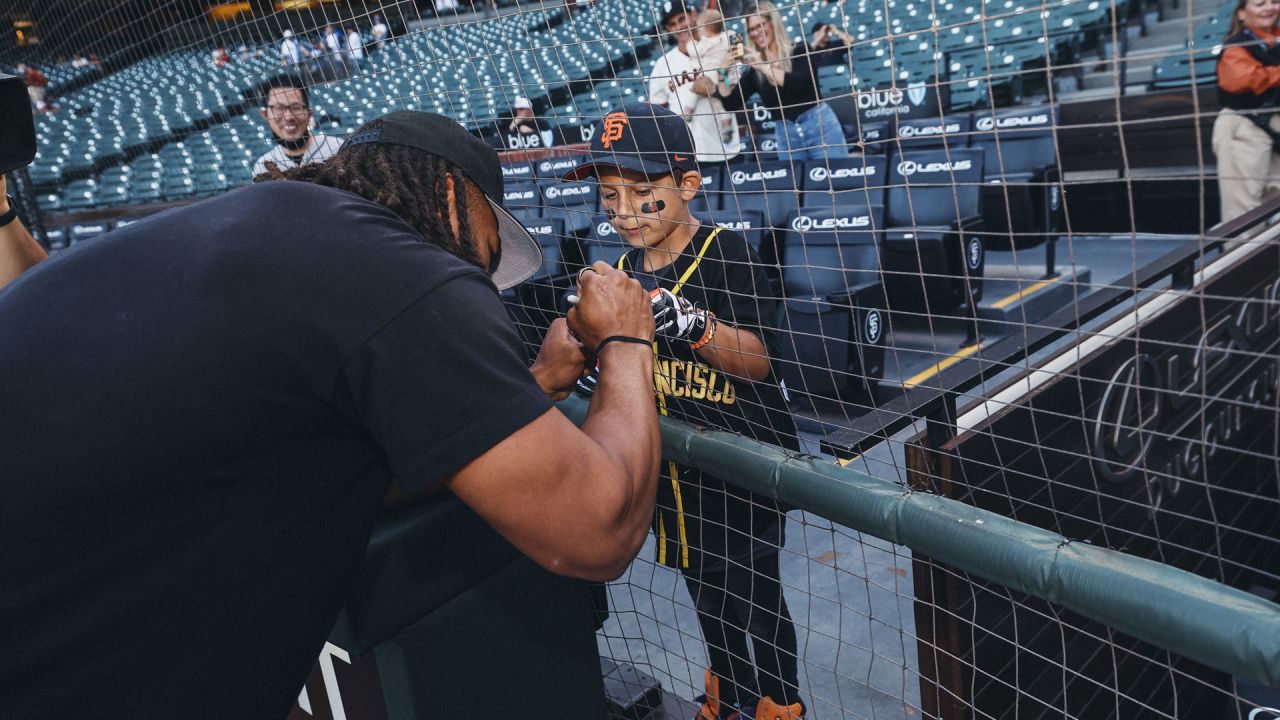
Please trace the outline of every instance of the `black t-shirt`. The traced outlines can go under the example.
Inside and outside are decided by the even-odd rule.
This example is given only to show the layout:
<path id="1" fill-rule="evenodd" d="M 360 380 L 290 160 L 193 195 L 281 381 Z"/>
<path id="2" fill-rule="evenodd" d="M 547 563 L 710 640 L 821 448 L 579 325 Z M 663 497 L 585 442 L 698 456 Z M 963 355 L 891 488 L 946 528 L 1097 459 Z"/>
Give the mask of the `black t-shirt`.
<path id="1" fill-rule="evenodd" d="M 737 110 L 745 108 L 748 100 L 752 95 L 758 93 L 764 106 L 788 120 L 795 121 L 804 113 L 816 106 L 819 101 L 814 59 L 804 41 L 799 41 L 792 48 L 792 70 L 784 74 L 782 84 L 774 87 L 758 70 L 748 69 L 743 72 L 740 82 L 728 96 L 722 99 L 727 110 Z"/>
<path id="2" fill-rule="evenodd" d="M 342 604 L 350 577 L 360 562 L 380 503 L 392 479 L 407 493 L 434 485 L 550 408 L 522 360 L 517 336 L 487 275 L 429 243 L 391 211 L 347 192 L 281 180 L 252 186 L 111 232 L 33 268 L 0 293 L 0 464 L 5 482 L 0 485 L 0 628 L 0 717 L 158 717 L 283 718 L 296 697 Z"/>
<path id="3" fill-rule="evenodd" d="M 726 560 L 739 561 L 777 551 L 784 540 L 781 507 L 773 500 L 741 489 L 693 468 L 677 467 L 674 471 L 681 485 L 676 489 L 668 480 L 659 483 L 657 531 L 659 560 L 671 566 L 710 570 L 723 568 Z M 676 261 L 651 273 L 642 271 L 642 249 L 630 250 L 619 263 L 648 290 L 663 287 L 712 312 L 723 322 L 758 335 L 772 358 L 777 356 L 776 320 L 777 302 L 771 295 L 769 282 L 759 258 L 741 235 L 730 230 L 701 225 Z M 764 380 L 752 383 L 729 376 L 713 368 L 694 351 L 688 341 L 659 337 L 654 380 L 661 413 L 697 425 L 731 431 L 791 450 L 799 450 L 795 425 L 773 371 Z M 670 479 L 674 468 L 664 461 L 662 473 Z"/>

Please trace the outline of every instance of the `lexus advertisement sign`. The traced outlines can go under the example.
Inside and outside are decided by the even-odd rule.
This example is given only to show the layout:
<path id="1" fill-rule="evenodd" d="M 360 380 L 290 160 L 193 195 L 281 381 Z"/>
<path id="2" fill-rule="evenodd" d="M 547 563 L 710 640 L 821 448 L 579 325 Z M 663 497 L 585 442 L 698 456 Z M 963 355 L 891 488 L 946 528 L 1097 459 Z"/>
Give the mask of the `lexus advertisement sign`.
<path id="1" fill-rule="evenodd" d="M 1123 313 L 1081 336 L 1081 342 L 958 413 L 956 438 L 936 448 L 921 434 L 907 448 L 912 487 L 941 494 L 1082 541 L 1165 563 L 1245 590 L 1270 591 L 1280 573 L 1280 427 L 1280 247 L 1273 243 L 1233 248 L 1206 268 L 1190 290 L 1159 289 L 1134 312 Z M 1138 642 L 1047 603 L 916 558 L 917 621 L 925 708 L 942 717 L 962 717 L 969 708 L 979 717 L 1010 718 L 1162 717 L 1225 718 L 1232 690 L 1231 677 Z"/>

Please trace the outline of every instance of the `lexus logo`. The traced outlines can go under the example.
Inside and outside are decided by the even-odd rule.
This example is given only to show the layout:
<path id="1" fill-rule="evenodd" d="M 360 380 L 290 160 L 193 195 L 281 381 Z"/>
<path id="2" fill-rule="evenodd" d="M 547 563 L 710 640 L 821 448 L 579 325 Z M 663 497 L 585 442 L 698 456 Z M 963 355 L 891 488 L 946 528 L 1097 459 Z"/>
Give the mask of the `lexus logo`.
<path id="1" fill-rule="evenodd" d="M 749 182 L 786 178 L 788 175 L 788 171 L 785 167 L 771 170 L 748 173 L 744 171 L 734 171 L 731 175 L 731 180 L 734 185 L 739 185 Z"/>
<path id="2" fill-rule="evenodd" d="M 1127 360 L 1118 368 L 1109 380 L 1098 407 L 1093 424 L 1092 441 L 1096 464 L 1104 478 L 1112 482 L 1122 482 L 1141 469 L 1154 436 L 1149 429 L 1158 427 L 1163 408 L 1160 370 L 1149 354 L 1144 353 Z"/>
<path id="3" fill-rule="evenodd" d="M 970 170 L 973 163 L 969 160 L 962 160 L 950 162 L 940 162 L 922 163 L 912 160 L 903 160 L 897 166 L 898 173 L 906 177 L 918 173 L 952 172 Z"/>
<path id="4" fill-rule="evenodd" d="M 1010 117 L 999 119 L 988 117 L 979 118 L 974 125 L 978 131 L 989 131 L 996 128 L 1004 129 L 1011 128 L 1044 126 L 1049 124 L 1049 115 L 1041 113 L 1042 114 Z"/>
<path id="5" fill-rule="evenodd" d="M 811 230 L 825 231 L 864 228 L 870 226 L 870 216 L 837 217 L 818 219 L 805 215 L 799 215 L 791 221 L 791 228 L 799 232 L 807 232 Z"/>
<path id="6" fill-rule="evenodd" d="M 832 179 L 858 178 L 872 176 L 876 175 L 876 170 L 874 166 L 859 167 L 854 167 L 831 170 L 824 166 L 818 166 L 811 169 L 808 176 L 813 182 L 821 182 Z"/>
<path id="7" fill-rule="evenodd" d="M 611 223 L 606 221 L 598 223 L 596 227 L 597 236 L 602 237 L 615 234 L 615 230 Z"/>

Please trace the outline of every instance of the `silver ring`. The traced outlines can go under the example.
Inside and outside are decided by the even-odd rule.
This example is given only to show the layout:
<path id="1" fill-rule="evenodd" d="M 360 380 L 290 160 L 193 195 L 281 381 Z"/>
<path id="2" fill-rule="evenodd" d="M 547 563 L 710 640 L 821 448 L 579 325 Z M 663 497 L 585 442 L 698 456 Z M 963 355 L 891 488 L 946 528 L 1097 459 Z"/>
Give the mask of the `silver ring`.
<path id="1" fill-rule="evenodd" d="M 598 274 L 598 273 L 592 266 L 587 266 L 580 270 L 577 276 L 577 285 L 581 287 L 583 274 L 589 271 Z"/>

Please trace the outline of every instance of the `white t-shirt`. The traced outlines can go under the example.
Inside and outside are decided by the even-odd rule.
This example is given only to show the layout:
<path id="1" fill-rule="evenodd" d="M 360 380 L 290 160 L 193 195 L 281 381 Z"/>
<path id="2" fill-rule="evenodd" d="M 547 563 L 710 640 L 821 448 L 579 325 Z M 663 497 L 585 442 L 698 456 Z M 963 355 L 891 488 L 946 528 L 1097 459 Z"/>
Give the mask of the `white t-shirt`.
<path id="1" fill-rule="evenodd" d="M 277 145 L 258 159 L 254 164 L 253 173 L 254 177 L 267 171 L 266 162 L 275 162 L 281 171 L 285 171 L 301 165 L 322 162 L 335 155 L 344 142 L 341 138 L 313 134 L 311 143 L 303 156 L 295 159 L 285 154 L 283 148 Z"/>
<path id="2" fill-rule="evenodd" d="M 284 63 L 289 64 L 298 64 L 303 60 L 304 56 L 300 46 L 297 41 L 292 38 L 287 38 L 282 42 L 281 49 L 281 57 Z"/>
<path id="3" fill-rule="evenodd" d="M 695 146 L 696 157 L 699 162 L 721 162 L 736 156 L 741 150 L 736 120 L 733 115 L 725 110 L 720 99 L 701 96 L 693 91 L 693 84 L 701 75 L 704 66 L 712 69 L 713 75 L 718 66 L 699 62 L 675 47 L 659 59 L 648 79 L 649 102 L 665 106 L 683 117 L 689 125 Z M 727 36 L 724 41 L 727 49 Z"/>
<path id="4" fill-rule="evenodd" d="M 347 35 L 347 41 L 350 55 L 353 59 L 360 60 L 364 59 L 363 39 L 359 32 L 353 31 Z"/>

